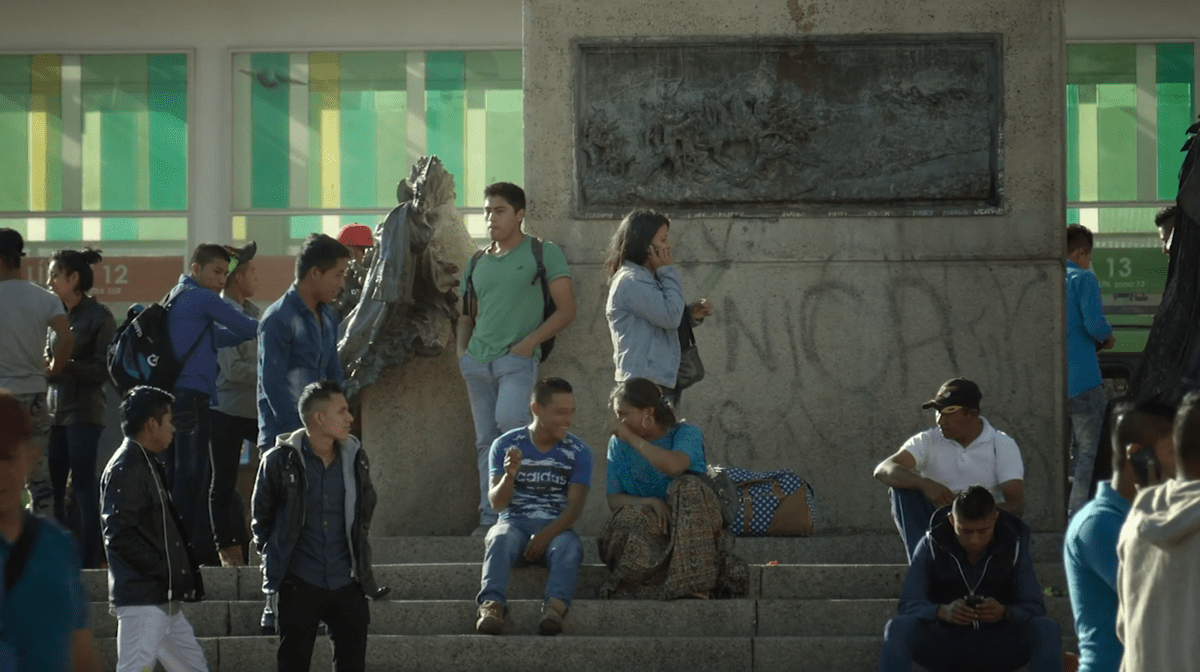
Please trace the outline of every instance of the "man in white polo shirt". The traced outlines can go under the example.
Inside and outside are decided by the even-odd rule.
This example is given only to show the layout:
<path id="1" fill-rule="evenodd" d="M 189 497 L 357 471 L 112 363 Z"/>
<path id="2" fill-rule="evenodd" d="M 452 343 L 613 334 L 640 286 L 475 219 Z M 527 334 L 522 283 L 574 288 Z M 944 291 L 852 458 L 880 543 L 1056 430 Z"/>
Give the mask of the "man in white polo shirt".
<path id="1" fill-rule="evenodd" d="M 998 506 L 1018 516 L 1024 515 L 1023 461 L 1014 439 L 994 428 L 980 414 L 979 406 L 982 395 L 976 383 L 964 378 L 955 378 L 943 384 L 934 398 L 922 405 L 923 409 L 937 409 L 937 426 L 914 435 L 894 454 L 876 466 L 873 477 L 890 487 L 893 517 L 903 540 L 910 561 L 918 543 L 924 535 L 935 510 L 952 502 L 957 493 L 975 484 L 983 485 L 993 494 Z"/>

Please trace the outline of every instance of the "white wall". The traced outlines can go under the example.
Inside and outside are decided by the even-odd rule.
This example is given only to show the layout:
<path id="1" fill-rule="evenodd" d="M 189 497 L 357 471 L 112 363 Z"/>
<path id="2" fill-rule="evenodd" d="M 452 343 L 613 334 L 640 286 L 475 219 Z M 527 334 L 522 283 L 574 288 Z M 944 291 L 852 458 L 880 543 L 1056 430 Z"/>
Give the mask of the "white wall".
<path id="1" fill-rule="evenodd" d="M 1068 40 L 1100 39 L 1105 40 L 1136 39 L 1200 39 L 1200 3 L 1195 0 L 1065 0 L 1065 31 Z"/>

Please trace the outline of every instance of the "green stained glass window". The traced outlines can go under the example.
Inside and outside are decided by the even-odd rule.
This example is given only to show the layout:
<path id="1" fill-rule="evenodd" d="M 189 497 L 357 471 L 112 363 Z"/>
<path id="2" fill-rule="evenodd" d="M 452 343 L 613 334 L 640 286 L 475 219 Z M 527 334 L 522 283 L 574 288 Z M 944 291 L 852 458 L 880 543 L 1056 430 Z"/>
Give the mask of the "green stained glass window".
<path id="1" fill-rule="evenodd" d="M 188 59 L 186 54 L 40 54 L 36 55 L 0 55 L 0 212 L 46 214 L 45 235 L 64 240 L 88 239 L 88 229 L 75 220 L 52 217 L 54 213 L 96 213 L 99 218 L 106 211 L 182 212 L 188 210 Z M 120 236 L 129 237 L 128 226 L 101 226 L 99 232 L 124 231 Z M 139 227 L 142 217 L 127 221 Z"/>
<path id="2" fill-rule="evenodd" d="M 236 227 L 243 221 L 248 235 L 266 234 L 265 227 L 277 227 L 269 237 L 286 247 L 309 232 L 329 229 L 334 215 L 374 225 L 378 214 L 396 205 L 396 185 L 421 155 L 436 154 L 456 179 L 458 207 L 482 208 L 482 188 L 491 181 L 523 181 L 522 71 L 520 50 L 488 51 L 243 53 L 233 55 L 234 92 L 233 197 Z M 273 220 L 255 214 L 255 210 L 300 211 L 293 214 L 272 213 Z"/>

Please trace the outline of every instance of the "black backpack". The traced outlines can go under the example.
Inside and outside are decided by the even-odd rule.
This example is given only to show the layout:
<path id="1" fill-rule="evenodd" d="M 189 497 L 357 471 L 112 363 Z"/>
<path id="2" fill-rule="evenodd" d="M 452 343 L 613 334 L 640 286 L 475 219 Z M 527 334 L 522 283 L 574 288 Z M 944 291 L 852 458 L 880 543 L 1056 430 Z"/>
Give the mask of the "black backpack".
<path id="1" fill-rule="evenodd" d="M 190 287 L 184 285 L 181 289 L 175 288 L 160 301 L 140 310 L 136 306 L 131 308 L 122 324 L 118 328 L 108 349 L 107 367 L 111 380 L 121 396 L 137 385 L 147 385 L 168 391 L 172 389 L 183 367 L 212 328 L 211 321 L 182 358 L 177 358 L 172 347 L 168 327 L 168 313 L 176 298 Z"/>
<path id="2" fill-rule="evenodd" d="M 543 261 L 543 240 L 535 236 L 531 236 L 531 249 L 536 265 L 536 269 L 531 284 L 541 281 L 543 300 L 543 321 L 555 312 L 556 306 L 550 294 L 548 287 L 547 273 Z M 463 314 L 470 315 L 470 300 L 477 297 L 474 289 L 472 275 L 477 262 L 485 254 L 485 250 L 479 250 L 471 258 L 467 272 L 466 290 L 463 297 Z M 540 361 L 544 362 L 554 348 L 555 336 L 540 344 L 541 352 Z"/>

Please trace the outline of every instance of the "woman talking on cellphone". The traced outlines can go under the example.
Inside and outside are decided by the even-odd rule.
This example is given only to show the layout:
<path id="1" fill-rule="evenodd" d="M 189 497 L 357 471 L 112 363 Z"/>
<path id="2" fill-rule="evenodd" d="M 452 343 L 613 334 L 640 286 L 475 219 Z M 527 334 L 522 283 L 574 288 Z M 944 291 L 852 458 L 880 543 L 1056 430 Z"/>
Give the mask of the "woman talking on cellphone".
<path id="1" fill-rule="evenodd" d="M 618 383 L 634 377 L 645 378 L 659 385 L 665 397 L 674 404 L 678 404 L 680 395 L 676 385 L 682 355 L 677 331 L 687 309 L 691 320 L 698 321 L 712 313 L 706 301 L 688 307 L 683 296 L 680 273 L 674 264 L 669 238 L 670 220 L 661 213 L 646 209 L 635 209 L 624 218 L 613 237 L 605 266 L 609 277 L 609 292 L 605 308 L 614 350 L 615 379 Z"/>

